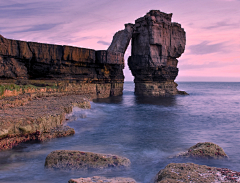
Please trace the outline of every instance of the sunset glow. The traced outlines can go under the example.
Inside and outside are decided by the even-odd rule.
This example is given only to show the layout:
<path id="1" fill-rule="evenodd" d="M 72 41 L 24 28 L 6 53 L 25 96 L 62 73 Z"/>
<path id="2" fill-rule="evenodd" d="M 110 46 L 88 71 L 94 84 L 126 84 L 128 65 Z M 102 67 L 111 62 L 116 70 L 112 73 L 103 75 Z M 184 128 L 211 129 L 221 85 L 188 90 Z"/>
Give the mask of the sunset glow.
<path id="1" fill-rule="evenodd" d="M 113 35 L 118 31 L 124 28 L 124 23 L 134 23 L 134 20 L 145 15 L 150 9 L 156 9 L 168 13 L 173 13 L 173 21 L 180 23 L 186 32 L 187 38 L 186 50 L 179 59 L 179 74 L 176 81 L 240 81 L 240 0 L 205 0 L 189 1 L 185 0 L 179 1 L 175 0 L 165 1 L 143 0 L 139 1 L 131 0 L 113 1 L 105 0 L 101 1 L 91 0 L 87 0 L 80 1 L 74 0 L 70 1 L 52 0 L 37 0 L 33 2 L 29 0 L 22 2 L 10 1 L 2 0 L 0 7 L 0 34 L 6 38 L 54 44 L 69 45 L 80 47 L 84 47 L 98 50 L 107 49 L 112 40 Z M 131 52 L 129 47 L 125 55 L 125 80 L 129 81 L 133 79 L 127 65 L 127 59 Z"/>

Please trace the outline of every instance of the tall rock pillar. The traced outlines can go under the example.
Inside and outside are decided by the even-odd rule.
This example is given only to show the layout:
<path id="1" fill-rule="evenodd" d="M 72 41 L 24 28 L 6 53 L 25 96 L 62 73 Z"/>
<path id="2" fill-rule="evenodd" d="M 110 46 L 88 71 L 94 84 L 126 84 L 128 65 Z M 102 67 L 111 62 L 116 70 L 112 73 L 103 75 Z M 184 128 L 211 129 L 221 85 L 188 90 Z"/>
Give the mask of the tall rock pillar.
<path id="1" fill-rule="evenodd" d="M 134 77 L 135 87 L 135 93 L 139 95 L 150 96 L 164 96 L 173 95 L 185 93 L 177 90 L 177 85 L 174 81 L 178 74 L 178 70 L 177 65 L 178 61 L 177 58 L 181 56 L 185 49 L 186 39 L 185 31 L 180 24 L 171 22 L 172 14 L 168 14 L 161 12 L 158 10 L 152 10 L 144 16 L 136 20 L 133 27 L 132 44 L 132 51 L 131 55 L 128 59 L 128 64 L 131 71 Z"/>

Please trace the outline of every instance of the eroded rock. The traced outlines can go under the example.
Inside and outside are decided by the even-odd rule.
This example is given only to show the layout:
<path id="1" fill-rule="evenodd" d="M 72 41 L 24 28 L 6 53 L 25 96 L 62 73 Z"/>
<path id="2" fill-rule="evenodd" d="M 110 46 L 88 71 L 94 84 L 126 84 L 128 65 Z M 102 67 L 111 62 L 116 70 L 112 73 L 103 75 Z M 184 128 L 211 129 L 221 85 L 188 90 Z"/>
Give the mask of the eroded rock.
<path id="1" fill-rule="evenodd" d="M 0 35 L 0 78 L 7 79 L 13 79 L 17 80 L 21 79 L 32 80 L 46 79 L 57 80 L 63 80 L 71 82 L 76 82 L 88 87 L 88 93 L 91 94 L 93 88 L 96 98 L 106 98 L 113 95 L 117 96 L 122 94 L 124 78 L 123 74 L 124 62 L 124 55 L 125 51 L 121 52 L 102 50 L 104 51 L 96 51 L 92 49 L 82 48 L 77 47 L 48 44 L 7 39 Z M 101 88 L 97 90 L 96 85 L 101 85 Z M 125 35 L 123 36 L 128 36 L 127 41 L 131 35 Z M 80 91 L 87 88 L 80 88 Z M 128 30 L 127 27 L 125 33 Z"/>
<path id="2" fill-rule="evenodd" d="M 58 150 L 51 152 L 46 158 L 45 163 L 45 167 L 47 168 L 62 169 L 97 169 L 113 167 L 126 167 L 130 166 L 130 160 L 124 157 L 122 157 L 115 155 L 97 154 L 99 153 L 86 152 L 70 150 Z"/>
<path id="3" fill-rule="evenodd" d="M 174 81 L 178 74 L 178 70 L 177 65 L 178 61 L 176 58 L 180 57 L 185 50 L 186 38 L 185 32 L 179 23 L 171 23 L 172 14 L 168 14 L 161 12 L 157 10 L 152 10 L 144 16 L 140 18 L 135 21 L 133 34 L 132 39 L 132 55 L 128 59 L 128 64 L 131 71 L 134 77 L 135 87 L 135 93 L 140 95 L 149 96 L 165 96 L 170 95 L 183 94 L 182 92 L 178 92 L 177 85 Z"/>
<path id="4" fill-rule="evenodd" d="M 183 153 L 178 156 L 181 157 L 185 157 L 202 158 L 212 158 L 217 159 L 221 158 L 225 158 L 229 157 L 227 155 L 221 147 L 216 144 L 209 142 L 205 142 L 203 143 L 198 143 L 195 145 L 189 148 L 188 151 Z"/>
<path id="5" fill-rule="evenodd" d="M 108 178 L 100 176 L 93 176 L 95 177 L 82 178 L 76 179 L 72 179 L 67 182 L 70 183 L 104 183 L 102 182 L 107 183 L 136 183 L 136 181 L 134 179 L 130 178 L 116 177 L 112 178 Z"/>
<path id="6" fill-rule="evenodd" d="M 240 180 L 240 172 L 233 171 L 229 169 L 225 168 L 221 168 L 211 167 L 204 165 L 199 165 L 191 163 L 170 163 L 156 175 L 154 183 L 168 183 L 183 182 L 187 183 L 194 182 L 202 182 L 206 183 L 219 182 L 239 182 Z"/>
<path id="7" fill-rule="evenodd" d="M 133 29 L 133 24 L 125 24 L 125 29 L 117 32 L 114 36 L 112 42 L 107 51 L 114 52 L 119 52 L 124 54 L 127 48 L 132 37 Z"/>
<path id="8" fill-rule="evenodd" d="M 10 102 L 10 106 L 8 106 L 9 98 L 2 99 L 0 104 L 3 108 L 3 110 L 0 110 L 0 151 L 2 150 L 9 149 L 23 142 L 32 141 L 44 141 L 48 139 L 67 136 L 72 135 L 75 133 L 74 129 L 63 125 L 65 118 L 66 113 L 71 113 L 74 106 L 75 106 L 87 109 L 91 107 L 90 101 L 82 96 L 78 95 L 63 96 L 58 93 L 59 97 L 53 96 L 44 97 L 43 95 L 39 96 L 37 95 L 35 99 L 28 96 L 28 98 L 23 98 L 23 101 L 17 97 L 11 98 Z M 12 100 L 16 98 L 17 101 Z M 57 95 L 55 92 L 53 95 Z"/>

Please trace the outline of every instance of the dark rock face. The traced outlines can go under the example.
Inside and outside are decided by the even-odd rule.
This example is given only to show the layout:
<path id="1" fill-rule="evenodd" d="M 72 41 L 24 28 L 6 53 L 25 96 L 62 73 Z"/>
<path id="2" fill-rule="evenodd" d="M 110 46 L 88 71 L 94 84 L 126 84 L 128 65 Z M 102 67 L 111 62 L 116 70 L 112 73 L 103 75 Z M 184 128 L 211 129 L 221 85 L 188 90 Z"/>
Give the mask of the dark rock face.
<path id="1" fill-rule="evenodd" d="M 179 94 L 177 89 L 177 85 L 174 81 L 178 74 L 178 70 L 177 65 L 178 61 L 176 58 L 180 57 L 184 51 L 186 42 L 186 38 L 184 29 L 182 28 L 180 24 L 171 22 L 172 14 L 168 14 L 161 12 L 157 10 L 152 10 L 144 16 L 140 18 L 135 21 L 134 29 L 132 39 L 132 55 L 129 57 L 128 62 L 129 67 L 134 77 L 135 87 L 135 93 L 140 95 L 151 96 L 162 96 Z"/>
<path id="2" fill-rule="evenodd" d="M 124 54 L 127 48 L 132 37 L 133 30 L 133 26 L 135 25 L 131 24 L 125 24 L 125 29 L 120 31 L 119 31 L 114 35 L 113 40 L 110 46 L 109 45 L 108 51 L 115 52 L 119 52 Z"/>
<path id="3" fill-rule="evenodd" d="M 27 42 L 7 39 L 0 35 L 0 78 L 5 79 L 44 79 L 67 80 L 73 80 L 82 83 L 88 84 L 90 88 L 95 88 L 96 96 L 100 98 L 105 98 L 114 95 L 122 95 L 124 76 L 123 77 L 124 60 L 124 52 L 108 51 L 97 51 L 90 49 L 67 46 L 56 45 L 31 42 Z"/>
<path id="4" fill-rule="evenodd" d="M 5 79 L 47 79 L 72 80 L 89 84 L 90 88 L 94 87 L 97 98 L 105 98 L 111 96 L 122 95 L 124 76 L 123 77 L 124 60 L 124 54 L 132 38 L 132 53 L 128 60 L 129 67 L 135 79 L 135 93 L 140 95 L 151 96 L 163 96 L 179 94 L 187 94 L 177 90 L 177 85 L 174 81 L 178 74 L 177 59 L 184 52 L 186 41 L 185 31 L 180 24 L 171 22 L 172 14 L 167 14 L 156 10 L 152 10 L 144 16 L 136 20 L 134 24 L 126 24 L 124 30 L 120 30 L 114 35 L 112 43 L 107 50 L 103 50 L 97 51 L 90 49 L 48 44 L 44 44 L 32 42 L 28 42 L 6 39 L 0 35 L 0 78 Z M 96 85 L 100 83 L 100 87 Z"/>

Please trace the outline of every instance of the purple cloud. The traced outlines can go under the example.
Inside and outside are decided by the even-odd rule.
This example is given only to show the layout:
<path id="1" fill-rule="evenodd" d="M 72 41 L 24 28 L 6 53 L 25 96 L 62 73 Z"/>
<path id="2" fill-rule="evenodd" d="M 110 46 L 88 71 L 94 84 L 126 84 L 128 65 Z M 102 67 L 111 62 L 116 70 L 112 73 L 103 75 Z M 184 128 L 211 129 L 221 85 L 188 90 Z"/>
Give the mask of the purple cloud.
<path id="1" fill-rule="evenodd" d="M 205 41 L 199 44 L 195 45 L 193 45 L 189 46 L 189 48 L 192 54 L 199 55 L 214 53 L 223 51 L 225 48 L 225 43 L 209 44 L 211 42 L 207 41 Z"/>
<path id="2" fill-rule="evenodd" d="M 109 42 L 103 41 L 99 40 L 101 41 L 96 42 L 100 44 L 109 46 L 111 44 Z"/>
<path id="3" fill-rule="evenodd" d="M 215 24 L 210 26 L 204 27 L 202 28 L 205 29 L 213 29 L 218 28 L 229 27 L 227 28 L 232 27 L 240 27 L 239 24 L 240 23 L 233 24 L 235 23 L 230 23 L 223 21 L 219 22 L 218 22 Z"/>

